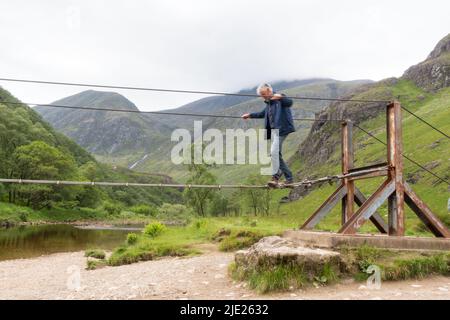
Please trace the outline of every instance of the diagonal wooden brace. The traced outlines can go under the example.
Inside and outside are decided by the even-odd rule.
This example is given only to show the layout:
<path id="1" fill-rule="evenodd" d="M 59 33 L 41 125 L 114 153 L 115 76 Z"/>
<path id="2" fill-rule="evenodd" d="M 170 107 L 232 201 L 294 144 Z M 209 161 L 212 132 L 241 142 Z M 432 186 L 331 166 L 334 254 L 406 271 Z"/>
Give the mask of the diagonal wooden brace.
<path id="1" fill-rule="evenodd" d="M 320 221 L 323 218 L 340 202 L 347 192 L 346 186 L 342 183 L 329 198 L 317 209 L 314 213 L 299 229 L 311 229 L 315 227 Z"/>
<path id="2" fill-rule="evenodd" d="M 450 232 L 440 220 L 434 215 L 430 209 L 418 196 L 411 188 L 408 183 L 404 182 L 405 194 L 405 201 L 408 206 L 413 210 L 420 219 L 429 229 L 435 236 L 439 237 L 450 238 Z"/>
<path id="3" fill-rule="evenodd" d="M 376 211 L 383 203 L 395 190 L 395 182 L 391 180 L 386 180 L 368 200 L 364 202 L 357 212 L 343 225 L 339 231 L 339 233 L 350 234 L 354 234 Z"/>
<path id="4" fill-rule="evenodd" d="M 334 208 L 339 202 L 342 199 L 347 195 L 347 189 L 345 185 L 341 184 L 335 191 L 316 211 L 299 229 L 305 229 L 307 230 L 312 229 Z M 381 233 L 388 233 L 388 227 L 386 223 L 382 217 L 376 212 L 370 217 L 370 219 Z M 355 201 L 360 207 L 367 201 L 364 195 L 359 189 L 355 187 Z"/>
<path id="5" fill-rule="evenodd" d="M 375 212 L 370 218 L 371 221 L 381 233 L 387 234 L 388 232 L 388 225 L 381 216 L 378 212 Z M 363 193 L 357 188 L 355 188 L 355 201 L 360 208 L 367 200 Z"/>

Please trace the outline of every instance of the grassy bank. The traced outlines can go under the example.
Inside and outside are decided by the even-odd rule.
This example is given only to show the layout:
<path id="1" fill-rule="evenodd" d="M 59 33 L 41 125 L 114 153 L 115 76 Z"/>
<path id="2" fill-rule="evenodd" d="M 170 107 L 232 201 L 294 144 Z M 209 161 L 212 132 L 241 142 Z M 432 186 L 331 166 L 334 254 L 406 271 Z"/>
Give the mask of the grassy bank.
<path id="1" fill-rule="evenodd" d="M 238 281 L 244 281 L 248 283 L 249 287 L 261 293 L 292 290 L 312 286 L 318 287 L 335 283 L 344 279 L 353 278 L 358 281 L 366 281 L 379 269 L 379 281 L 391 281 L 423 278 L 432 275 L 439 275 L 450 276 L 450 253 L 431 253 L 404 251 L 393 251 L 365 246 L 356 249 L 348 248 L 340 248 L 341 260 L 339 264 L 323 264 L 313 268 L 297 263 L 281 263 L 276 265 L 262 264 L 252 267 L 232 263 L 229 267 L 229 273 L 232 278 Z"/>
<path id="2" fill-rule="evenodd" d="M 70 209 L 57 207 L 50 209 L 33 210 L 32 208 L 1 202 L 0 203 L 0 226 L 8 226 L 32 224 L 61 223 L 91 223 L 124 224 L 145 224 L 155 219 L 145 215 L 132 213 L 125 211 L 116 214 L 112 214 L 101 208 L 94 209 L 90 208 L 76 208 Z"/>
<path id="3" fill-rule="evenodd" d="M 253 219 L 241 218 L 210 218 L 208 219 L 199 219 L 186 226 L 177 226 L 166 228 L 156 235 L 151 235 L 146 232 L 129 234 L 127 241 L 121 246 L 115 249 L 108 261 L 109 265 L 115 266 L 149 260 L 163 256 L 180 256 L 191 255 L 200 253 L 199 245 L 207 243 L 213 243 L 217 244 L 218 249 L 222 251 L 231 251 L 250 246 L 263 237 L 269 235 L 278 234 L 282 232 L 284 228 L 279 226 L 275 226 L 265 221 L 257 222 Z"/>

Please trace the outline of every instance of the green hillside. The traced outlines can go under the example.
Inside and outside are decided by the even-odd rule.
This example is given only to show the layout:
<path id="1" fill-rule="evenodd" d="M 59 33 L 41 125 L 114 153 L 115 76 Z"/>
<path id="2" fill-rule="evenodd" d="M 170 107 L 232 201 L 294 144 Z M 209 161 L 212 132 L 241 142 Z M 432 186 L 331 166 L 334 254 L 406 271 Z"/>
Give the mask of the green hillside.
<path id="1" fill-rule="evenodd" d="M 157 183 L 172 181 L 168 176 L 144 174 L 99 163 L 87 152 L 71 140 L 53 129 L 33 110 L 19 101 L 4 89 L 0 88 L 0 178 L 100 181 L 121 181 Z M 65 186 L 0 184 L 0 221 L 26 221 L 30 219 L 56 220 L 92 218 L 101 214 L 106 215 L 136 205 L 158 206 L 166 202 L 172 203 L 181 201 L 181 193 L 174 189 L 162 190 L 156 189 L 111 187 L 95 188 L 87 186 Z M 17 103 L 10 104 L 4 101 Z"/>
<path id="2" fill-rule="evenodd" d="M 380 97 L 379 92 L 390 93 L 390 97 L 399 97 L 400 102 L 407 108 L 436 126 L 445 132 L 450 132 L 450 110 L 449 106 L 450 96 L 450 88 L 446 87 L 434 92 L 427 92 L 415 85 L 411 80 L 398 80 L 394 85 L 379 84 L 360 95 L 353 96 L 355 99 L 360 97 L 371 98 Z M 407 113 L 403 111 L 403 130 L 404 154 L 413 159 L 446 180 L 450 180 L 450 140 L 430 128 L 426 125 Z M 450 226 L 450 215 L 447 208 L 447 202 L 450 196 L 449 186 L 405 159 L 405 178 L 419 195 L 446 224 Z M 292 165 L 299 177 L 324 176 L 340 172 L 340 145 L 335 143 L 339 140 L 339 126 L 331 125 L 326 129 L 333 133 L 325 140 L 335 146 L 334 150 L 326 161 L 321 162 L 311 155 L 307 156 L 303 153 L 298 157 L 293 158 Z M 355 127 L 354 132 L 355 166 L 361 166 L 386 161 L 386 147 Z M 334 187 L 326 185 L 297 200 L 282 206 L 282 211 L 286 213 L 295 213 L 300 224 L 332 193 Z M 383 141 L 386 141 L 385 119 L 384 108 L 380 109 L 379 115 L 369 120 L 361 121 L 359 125 Z M 407 229 L 409 233 L 426 230 L 409 208 L 407 214 Z M 337 208 L 331 216 L 327 217 L 318 227 L 335 230 L 341 219 Z M 369 179 L 358 182 L 357 186 L 367 194 L 372 193 L 382 180 L 378 179 Z M 380 211 L 387 217 L 387 208 L 385 204 Z M 364 230 L 376 231 L 366 226 Z"/>
<path id="3" fill-rule="evenodd" d="M 154 120 L 146 115 L 134 113 L 126 113 L 107 111 L 91 111 L 62 108 L 55 108 L 43 106 L 38 106 L 34 109 L 49 123 L 57 130 L 71 138 L 81 146 L 90 152 L 101 157 L 110 157 L 110 163 L 115 163 L 113 158 L 131 154 L 137 154 L 141 155 L 161 144 L 166 136 L 171 131 L 169 127 Z M 53 104 L 74 107 L 126 110 L 137 111 L 137 107 L 125 97 L 115 92 L 108 92 L 87 90 L 51 103 Z M 120 164 L 126 166 L 126 162 Z"/>
<path id="4" fill-rule="evenodd" d="M 186 179 L 187 171 L 185 166 L 173 166 L 170 157 L 170 152 L 175 143 L 171 141 L 171 132 L 179 127 L 193 131 L 194 120 L 202 120 L 204 129 L 215 128 L 223 131 L 228 128 L 240 128 L 261 127 L 261 121 L 245 121 L 237 120 L 175 116 L 152 114 L 123 113 L 108 111 L 90 111 L 39 106 L 35 108 L 55 129 L 71 138 L 94 155 L 98 161 L 125 167 L 142 172 L 162 172 L 182 181 Z M 253 97 L 229 96 L 214 96 L 198 100 L 178 108 L 165 111 L 227 115 L 238 115 L 250 111 L 255 111 L 263 107 L 262 101 Z M 333 98 L 346 94 L 356 87 L 371 82 L 367 80 L 347 81 L 338 81 L 330 79 L 307 79 L 289 81 L 275 82 L 274 87 L 290 95 L 326 96 Z M 52 104 L 89 108 L 109 108 L 136 111 L 137 107 L 125 97 L 117 93 L 87 90 L 54 102 Z M 241 166 L 217 166 L 213 172 L 217 174 L 219 183 L 235 182 L 259 170 L 258 166 Z M 295 116 L 314 118 L 314 113 L 326 107 L 327 103 L 315 101 L 301 101 L 297 100 L 293 108 Z M 287 156 L 291 155 L 302 139 L 306 136 L 311 124 L 307 122 L 297 122 L 298 132 L 287 140 Z M 255 87 L 238 92 L 244 94 L 254 94 Z"/>
<path id="5" fill-rule="evenodd" d="M 358 87 L 366 85 L 369 81 L 365 80 L 347 81 L 325 80 L 326 79 L 284 90 L 279 91 L 291 96 L 308 96 L 312 97 L 319 96 L 334 98 L 345 95 Z M 184 181 L 188 174 L 185 167 L 173 165 L 170 160 L 170 153 L 172 148 L 177 142 L 170 142 L 170 136 L 168 136 L 163 150 L 158 153 L 151 154 L 146 160 L 138 165 L 135 169 L 144 172 L 155 172 L 155 170 L 161 170 L 167 174 L 174 177 L 178 180 Z M 252 174 L 259 173 L 260 165 L 224 165 L 216 165 L 212 171 L 218 178 L 218 183 L 239 183 L 245 178 Z M 263 121 L 259 120 L 251 120 L 245 121 L 240 119 L 218 118 L 202 118 L 204 131 L 210 128 L 219 129 L 224 135 L 226 129 L 236 129 L 263 128 Z M 308 134 L 312 122 L 306 121 L 296 121 L 296 125 L 297 131 L 289 136 L 285 143 L 284 152 L 286 158 L 292 157 L 299 145 Z M 315 113 L 327 107 L 327 102 L 310 100 L 295 100 L 292 108 L 293 116 L 299 118 L 310 118 L 314 119 Z M 243 113 L 259 111 L 264 108 L 264 104 L 261 99 L 253 99 L 248 101 L 228 107 L 224 110 L 216 113 L 219 115 L 241 116 Z M 201 119 L 185 117 L 182 127 L 192 131 L 194 124 L 194 120 L 199 120 Z M 245 153 L 248 158 L 248 150 L 239 150 L 235 153 Z M 209 113 L 207 110 L 202 112 Z"/>

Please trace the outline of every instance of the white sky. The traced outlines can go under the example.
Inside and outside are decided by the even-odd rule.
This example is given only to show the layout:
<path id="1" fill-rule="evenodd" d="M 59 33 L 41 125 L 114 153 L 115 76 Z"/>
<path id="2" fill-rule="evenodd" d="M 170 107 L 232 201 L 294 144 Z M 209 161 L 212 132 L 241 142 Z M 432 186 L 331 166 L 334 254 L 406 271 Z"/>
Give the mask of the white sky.
<path id="1" fill-rule="evenodd" d="M 450 32 L 450 1 L 374 0 L 335 1 L 315 0 L 308 1 L 180 0 L 140 1 L 136 0 L 108 1 L 99 0 L 71 1 L 67 0 L 49 1 L 1 0 L 0 5 L 0 78 L 19 78 L 43 80 L 216 91 L 234 91 L 265 81 L 313 77 L 329 77 L 342 80 L 363 79 L 379 80 L 391 76 L 401 76 L 406 68 L 423 60 L 439 40 Z M 0 81 L 1 85 L 24 102 L 47 103 L 83 90 L 83 88 L 11 83 Z M 175 107 L 204 96 L 177 94 L 119 91 L 143 110 L 154 110 Z"/>

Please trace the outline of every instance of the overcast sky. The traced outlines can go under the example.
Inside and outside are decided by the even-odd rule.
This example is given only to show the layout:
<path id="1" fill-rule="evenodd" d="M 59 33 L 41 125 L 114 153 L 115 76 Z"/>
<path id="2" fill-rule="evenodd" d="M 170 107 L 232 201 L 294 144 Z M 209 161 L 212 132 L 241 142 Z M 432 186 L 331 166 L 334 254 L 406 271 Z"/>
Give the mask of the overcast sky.
<path id="1" fill-rule="evenodd" d="M 401 76 L 406 68 L 423 60 L 439 40 L 450 32 L 450 0 L 411 1 L 375 0 L 330 1 L 318 0 L 305 1 L 181 0 L 139 1 L 135 0 L 37 1 L 14 0 L 0 2 L 0 77 L 152 87 L 220 91 L 234 91 L 265 81 L 314 77 L 329 77 L 342 80 L 361 79 L 379 80 L 391 76 Z M 33 103 L 47 103 L 83 90 L 84 88 L 9 83 L 0 81 L 1 85 L 23 101 Z M 204 96 L 177 94 L 119 91 L 144 110 L 155 110 L 175 107 Z"/>

